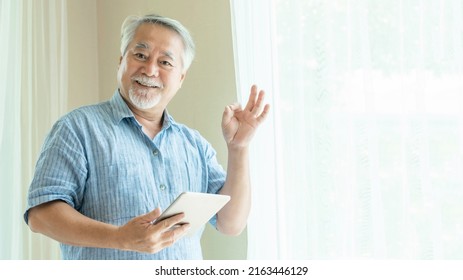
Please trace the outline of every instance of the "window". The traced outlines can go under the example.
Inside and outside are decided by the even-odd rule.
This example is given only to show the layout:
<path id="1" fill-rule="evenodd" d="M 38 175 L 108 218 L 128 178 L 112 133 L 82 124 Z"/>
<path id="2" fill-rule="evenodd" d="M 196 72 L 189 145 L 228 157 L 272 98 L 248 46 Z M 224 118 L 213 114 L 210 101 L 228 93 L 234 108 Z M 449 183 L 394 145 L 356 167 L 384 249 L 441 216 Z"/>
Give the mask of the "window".
<path id="1" fill-rule="evenodd" d="M 249 258 L 294 259 L 384 258 L 399 259 L 451 259 L 463 257 L 463 227 L 461 202 L 463 198 L 462 154 L 463 146 L 463 9 L 461 1 L 358 1 L 275 0 L 271 1 L 232 1 L 237 78 L 240 94 L 246 93 L 250 83 L 256 83 L 267 90 L 272 107 L 272 116 L 256 136 L 252 152 L 253 207 L 248 228 Z"/>

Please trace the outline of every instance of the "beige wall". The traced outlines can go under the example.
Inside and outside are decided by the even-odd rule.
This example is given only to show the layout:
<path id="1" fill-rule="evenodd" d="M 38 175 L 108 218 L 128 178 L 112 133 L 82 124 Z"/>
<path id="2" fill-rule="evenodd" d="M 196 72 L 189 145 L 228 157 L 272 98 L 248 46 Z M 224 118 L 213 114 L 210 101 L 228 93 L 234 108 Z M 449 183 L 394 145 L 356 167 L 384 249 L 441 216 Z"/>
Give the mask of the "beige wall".
<path id="1" fill-rule="evenodd" d="M 234 70 L 229 0 L 157 0 L 100 0 L 96 2 L 92 0 L 82 0 L 78 1 L 68 1 L 70 50 L 69 55 L 70 70 L 69 89 L 70 96 L 69 109 L 109 98 L 116 88 L 116 73 L 120 54 L 119 50 L 120 26 L 126 15 L 154 13 L 175 18 L 184 24 L 191 32 L 197 47 L 197 55 L 189 71 L 181 89 L 168 108 L 176 120 L 200 131 L 211 143 L 217 151 L 219 161 L 226 167 L 227 150 L 221 133 L 220 124 L 223 107 L 236 100 L 236 90 Z M 236 237 L 224 237 L 208 226 L 202 240 L 204 258 L 209 259 L 246 259 L 246 234 Z"/>
<path id="2" fill-rule="evenodd" d="M 69 67 L 68 72 L 69 76 L 68 83 L 69 88 L 68 109 L 71 110 L 81 105 L 92 104 L 100 100 L 98 88 L 99 86 L 99 74 L 97 62 L 98 57 L 97 26 L 97 12 L 96 5 L 94 0 L 81 0 L 77 1 L 68 1 L 68 38 L 69 50 L 68 59 Z"/>

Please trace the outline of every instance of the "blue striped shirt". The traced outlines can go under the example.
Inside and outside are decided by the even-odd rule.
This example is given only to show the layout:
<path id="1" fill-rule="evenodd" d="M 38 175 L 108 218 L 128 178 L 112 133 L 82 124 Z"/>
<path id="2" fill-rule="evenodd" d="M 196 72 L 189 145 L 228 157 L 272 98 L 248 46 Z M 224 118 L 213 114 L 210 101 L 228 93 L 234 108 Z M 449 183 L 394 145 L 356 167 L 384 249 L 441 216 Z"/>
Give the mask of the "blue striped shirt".
<path id="1" fill-rule="evenodd" d="M 148 213 L 159 206 L 164 210 L 182 191 L 217 193 L 224 184 L 226 174 L 223 168 L 217 163 L 215 149 L 196 131 L 174 121 L 172 117 L 165 112 L 162 130 L 152 140 L 142 132 L 142 128 L 116 89 L 115 94 L 109 101 L 77 109 L 62 117 L 53 127 L 46 139 L 36 166 L 35 174 L 28 194 L 28 207 L 24 215 L 27 223 L 29 209 L 43 203 L 56 200 L 64 201 L 86 216 L 96 220 L 115 225 L 122 225 L 137 216 Z M 67 259 L 202 259 L 200 241 L 202 230 L 192 237 L 184 237 L 172 246 L 153 254 L 149 254 L 110 249 L 81 247 L 61 244 L 62 258 Z M 210 222 L 215 227 L 215 216 Z"/>

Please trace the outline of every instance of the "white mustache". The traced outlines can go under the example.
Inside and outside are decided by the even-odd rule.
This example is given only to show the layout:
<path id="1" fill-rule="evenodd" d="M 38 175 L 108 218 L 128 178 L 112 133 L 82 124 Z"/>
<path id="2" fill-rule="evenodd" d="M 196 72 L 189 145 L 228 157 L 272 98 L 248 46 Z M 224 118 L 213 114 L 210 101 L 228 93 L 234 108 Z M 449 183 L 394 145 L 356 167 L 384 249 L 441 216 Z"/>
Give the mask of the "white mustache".
<path id="1" fill-rule="evenodd" d="M 158 88 L 162 89 L 163 87 L 164 86 L 160 83 L 156 82 L 156 81 L 145 76 L 135 76 L 137 77 L 133 77 L 132 80 L 137 82 L 145 86 L 156 88 Z"/>

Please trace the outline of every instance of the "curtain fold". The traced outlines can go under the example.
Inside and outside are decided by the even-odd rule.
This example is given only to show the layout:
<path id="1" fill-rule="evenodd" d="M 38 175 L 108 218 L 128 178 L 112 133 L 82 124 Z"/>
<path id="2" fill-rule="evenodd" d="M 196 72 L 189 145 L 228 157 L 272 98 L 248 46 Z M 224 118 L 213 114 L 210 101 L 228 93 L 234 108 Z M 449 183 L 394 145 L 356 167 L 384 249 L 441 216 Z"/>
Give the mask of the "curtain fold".
<path id="1" fill-rule="evenodd" d="M 67 6 L 65 0 L 25 0 L 19 1 L 1 0 L 1 37 L 6 39 L 1 46 L 0 86 L 1 90 L 0 101 L 0 116 L 1 161 L 0 176 L 2 192 L 1 214 L 2 227 L 9 230 L 1 230 L 0 249 L 2 259 L 55 259 L 60 257 L 58 243 L 44 236 L 32 233 L 25 224 L 23 219 L 28 188 L 32 178 L 36 162 L 44 139 L 53 124 L 67 109 L 68 76 L 67 49 Z"/>
<path id="2" fill-rule="evenodd" d="M 26 0 L 24 4 L 24 27 L 23 31 L 25 44 L 22 77 L 22 109 L 21 114 L 23 121 L 22 132 L 22 176 L 25 180 L 22 191 L 25 200 L 29 184 L 32 179 L 35 166 L 44 138 L 56 120 L 67 111 L 68 74 L 67 53 L 67 13 L 65 0 L 46 0 L 40 1 Z M 42 235 L 32 234 L 26 227 L 24 236 L 26 247 L 24 254 L 27 258 L 38 259 L 56 259 L 60 257 L 58 243 Z"/>
<path id="3" fill-rule="evenodd" d="M 459 201 L 463 199 L 462 157 L 463 139 L 463 33 L 462 23 L 463 9 L 461 1 L 337 1 L 297 0 L 249 1 L 233 0 L 232 4 L 237 82 L 241 96 L 251 82 L 260 83 L 269 92 L 272 105 L 271 118 L 259 132 L 252 148 L 251 160 L 253 191 L 253 206 L 248 228 L 248 258 L 255 259 L 341 259 L 347 258 L 438 259 L 463 258 L 463 224 L 459 219 L 463 214 Z"/>
<path id="4" fill-rule="evenodd" d="M 20 217 L 22 199 L 19 190 L 22 181 L 20 172 L 21 162 L 20 163 L 21 151 L 20 146 L 16 144 L 20 142 L 20 133 L 18 129 L 20 122 L 19 114 L 20 110 L 21 62 L 21 13 L 22 6 L 21 2 L 15 1 L 6 1 L 2 0 L 0 3 L 0 32 L 3 42 L 0 46 L 0 151 L 1 158 L 0 163 L 0 191 L 2 199 L 2 203 L 0 203 L 0 213 L 2 228 L 0 232 L 0 259 L 19 258 L 22 245 L 20 240 L 15 239 L 19 234 L 19 227 L 11 227 L 10 222 Z"/>
<path id="5" fill-rule="evenodd" d="M 268 190 L 263 193 L 261 188 L 252 188 L 253 209 L 266 209 L 266 216 L 258 211 L 251 211 L 248 227 L 248 247 L 252 245 L 252 250 L 248 250 L 248 258 L 257 257 L 256 253 L 266 256 L 274 256 L 285 247 L 277 240 L 285 240 L 278 237 L 283 234 L 284 227 L 280 226 L 276 217 L 282 213 L 279 209 L 284 209 L 283 205 L 277 208 L 278 203 L 285 203 L 277 198 L 278 187 L 277 161 L 278 153 L 275 149 L 277 140 L 274 133 L 275 127 L 275 106 L 279 105 L 274 101 L 273 89 L 279 83 L 274 78 L 279 76 L 274 74 L 273 60 L 275 51 L 272 42 L 273 30 L 271 5 L 267 5 L 265 1 L 230 1 L 232 13 L 232 25 L 234 49 L 234 59 L 235 63 L 238 99 L 244 105 L 249 95 L 250 86 L 254 83 L 266 91 L 266 102 L 271 104 L 272 110 L 265 124 L 260 128 L 260 132 L 256 135 L 251 150 L 251 158 L 256 159 L 251 161 L 251 180 L 254 186 L 258 181 L 260 186 L 264 186 Z M 265 232 L 265 242 L 259 242 L 260 236 L 253 231 L 253 227 L 257 224 L 261 226 L 260 232 Z M 259 160 L 263 156 L 268 160 Z M 268 176 L 260 176 L 265 173 Z"/>

